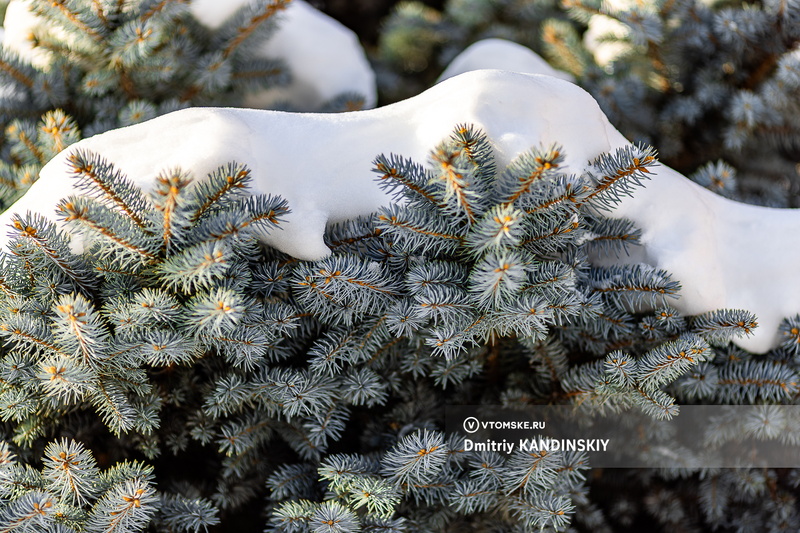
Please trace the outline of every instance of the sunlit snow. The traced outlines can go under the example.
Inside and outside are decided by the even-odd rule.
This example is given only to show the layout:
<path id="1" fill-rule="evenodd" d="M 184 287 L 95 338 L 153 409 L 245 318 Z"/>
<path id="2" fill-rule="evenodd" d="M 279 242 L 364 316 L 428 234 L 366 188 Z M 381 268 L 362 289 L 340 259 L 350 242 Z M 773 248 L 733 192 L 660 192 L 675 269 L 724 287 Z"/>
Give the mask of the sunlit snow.
<path id="1" fill-rule="evenodd" d="M 525 46 L 505 39 L 497 38 L 487 38 L 473 43 L 454 58 L 439 77 L 438 82 L 466 72 L 483 69 L 498 69 L 530 74 L 541 74 L 548 75 L 574 82 L 574 77 L 570 74 L 552 67 L 540 56 Z"/>
<path id="2" fill-rule="evenodd" d="M 264 237 L 265 242 L 301 259 L 319 259 L 329 253 L 322 238 L 326 223 L 368 214 L 391 200 L 378 188 L 371 164 L 376 155 L 393 153 L 424 162 L 430 149 L 449 134 L 456 123 L 471 123 L 483 129 L 492 140 L 499 166 L 534 145 L 560 143 L 566 151 L 568 169 L 579 174 L 587 162 L 601 153 L 629 144 L 609 122 L 592 97 L 576 85 L 553 77 L 483 69 L 446 80 L 417 96 L 383 108 L 339 114 L 297 114 L 257 110 L 206 108 L 187 109 L 81 141 L 49 162 L 30 191 L 0 218 L 0 224 L 7 224 L 11 213 L 35 210 L 53 218 L 53 205 L 72 192 L 65 157 L 76 148 L 99 152 L 116 164 L 137 184 L 148 190 L 158 170 L 179 166 L 200 176 L 233 159 L 248 165 L 254 173 L 254 192 L 277 194 L 288 200 L 292 211 L 280 229 Z M 800 285 L 794 282 L 800 263 L 800 217 L 796 211 L 752 206 L 721 198 L 665 166 L 656 166 L 645 186 L 621 203 L 611 215 L 632 219 L 642 231 L 642 247 L 622 262 L 642 261 L 670 272 L 683 286 L 674 306 L 688 315 L 724 308 L 744 308 L 757 313 L 760 325 L 753 336 L 735 342 L 750 351 L 763 352 L 776 344 L 780 319 L 800 312 Z"/>

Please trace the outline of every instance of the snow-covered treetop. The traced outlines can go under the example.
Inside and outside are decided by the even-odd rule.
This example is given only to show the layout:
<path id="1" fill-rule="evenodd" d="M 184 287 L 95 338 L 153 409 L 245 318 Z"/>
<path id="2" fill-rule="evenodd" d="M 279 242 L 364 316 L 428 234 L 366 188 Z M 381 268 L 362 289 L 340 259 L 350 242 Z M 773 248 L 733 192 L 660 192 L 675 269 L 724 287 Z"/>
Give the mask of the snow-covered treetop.
<path id="1" fill-rule="evenodd" d="M 279 25 L 277 31 L 261 48 L 259 54 L 264 57 L 279 58 L 285 62 L 291 74 L 291 82 L 288 86 L 252 95 L 245 103 L 250 107 L 269 109 L 279 102 L 288 102 L 295 109 L 301 111 L 318 110 L 322 104 L 344 93 L 354 93 L 365 97 L 364 108 L 376 107 L 377 93 L 375 77 L 356 35 L 342 24 L 309 5 L 303 0 L 293 0 L 284 12 L 279 15 Z M 190 5 L 191 14 L 210 29 L 217 28 L 238 9 L 247 4 L 249 0 L 237 0 L 222 2 L 218 0 L 193 0 Z"/>
<path id="2" fill-rule="evenodd" d="M 297 111 L 319 110 L 324 103 L 344 94 L 358 95 L 364 98 L 364 109 L 376 106 L 377 96 L 375 77 L 356 35 L 336 20 L 315 9 L 303 0 L 292 0 L 283 12 L 277 14 L 277 29 L 255 52 L 255 57 L 282 60 L 290 72 L 290 83 L 286 86 L 251 93 L 245 103 L 250 107 L 265 108 L 286 105 Z M 5 32 L 0 34 L 3 46 L 40 68 L 47 69 L 54 59 L 51 52 L 33 45 L 32 38 L 57 32 L 62 39 L 71 38 L 66 32 L 53 26 L 33 11 L 30 0 L 13 0 L 9 3 L 4 22 Z M 249 4 L 249 0 L 234 0 L 222 2 L 215 0 L 196 0 L 189 3 L 188 12 L 203 25 L 212 30 L 216 30 L 240 9 Z"/>

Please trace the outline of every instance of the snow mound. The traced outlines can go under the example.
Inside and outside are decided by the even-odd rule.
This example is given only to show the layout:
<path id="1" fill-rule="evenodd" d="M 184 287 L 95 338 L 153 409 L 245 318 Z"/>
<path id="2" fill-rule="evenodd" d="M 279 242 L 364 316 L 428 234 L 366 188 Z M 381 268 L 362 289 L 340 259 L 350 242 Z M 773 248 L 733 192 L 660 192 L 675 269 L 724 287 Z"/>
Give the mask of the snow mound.
<path id="1" fill-rule="evenodd" d="M 254 174 L 254 192 L 276 194 L 288 199 L 292 213 L 279 231 L 265 237 L 265 242 L 301 259 L 319 259 L 330 253 L 321 238 L 326 224 L 368 214 L 389 203 L 389 197 L 379 188 L 374 178 L 372 161 L 381 153 L 394 153 L 426 162 L 429 150 L 449 135 L 457 123 L 472 123 L 484 129 L 495 142 L 495 154 L 501 166 L 534 144 L 560 142 L 580 132 L 581 137 L 568 151 L 569 163 L 577 170 L 596 155 L 608 149 L 605 117 L 590 95 L 573 84 L 547 76 L 535 76 L 484 69 L 449 79 L 410 99 L 377 109 L 336 114 L 301 113 L 229 108 L 189 108 L 85 139 L 62 152 L 44 167 L 36 184 L 0 218 L 6 224 L 11 212 L 38 211 L 53 219 L 53 205 L 73 191 L 66 161 L 71 152 L 81 149 L 99 153 L 128 175 L 139 186 L 149 191 L 158 172 L 166 168 L 181 167 L 201 176 L 230 161 L 247 164 Z M 548 116 L 559 116 L 557 121 L 541 119 Z"/>
<path id="2" fill-rule="evenodd" d="M 529 74 L 540 74 L 553 76 L 568 81 L 575 82 L 574 77 L 570 74 L 552 67 L 540 56 L 528 48 L 512 41 L 498 38 L 490 38 L 478 41 L 468 47 L 453 59 L 438 79 L 437 83 L 466 72 L 483 69 L 493 69 L 506 70 Z"/>
<path id="3" fill-rule="evenodd" d="M 293 209 L 280 229 L 262 237 L 265 242 L 301 259 L 314 260 L 330 254 L 322 239 L 326 224 L 371 213 L 391 200 L 377 186 L 371 165 L 376 155 L 393 153 L 425 162 L 429 151 L 459 123 L 471 123 L 483 129 L 491 140 L 499 167 L 534 145 L 560 143 L 565 149 L 569 170 L 579 174 L 596 155 L 630 144 L 610 123 L 592 97 L 576 85 L 553 77 L 482 69 L 451 78 L 410 99 L 378 109 L 338 114 L 297 114 L 272 111 L 219 108 L 191 108 L 86 139 L 70 147 L 48 163 L 29 192 L 0 217 L 0 225 L 7 225 L 12 213 L 33 210 L 53 220 L 55 204 L 73 191 L 65 159 L 72 150 L 83 149 L 101 153 L 147 191 L 158 171 L 178 166 L 200 176 L 231 160 L 247 164 L 253 172 L 255 192 L 282 195 Z M 611 216 L 630 218 L 642 231 L 642 244 L 628 257 L 612 261 L 643 262 L 670 272 L 683 285 L 674 307 L 687 314 L 698 314 L 720 308 L 744 308 L 757 314 L 760 326 L 752 336 L 735 342 L 753 352 L 764 352 L 777 344 L 780 320 L 800 312 L 800 285 L 794 282 L 800 266 L 800 216 L 796 210 L 757 207 L 727 200 L 703 188 L 666 166 L 656 165 L 644 187 L 620 203 Z"/>

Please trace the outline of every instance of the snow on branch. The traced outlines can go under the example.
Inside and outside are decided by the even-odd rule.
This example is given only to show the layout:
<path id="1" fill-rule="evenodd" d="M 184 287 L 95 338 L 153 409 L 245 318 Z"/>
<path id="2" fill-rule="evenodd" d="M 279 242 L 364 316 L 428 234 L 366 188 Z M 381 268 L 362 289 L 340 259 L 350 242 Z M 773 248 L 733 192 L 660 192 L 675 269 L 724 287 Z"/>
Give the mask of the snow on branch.
<path id="1" fill-rule="evenodd" d="M 258 108 L 272 108 L 283 106 L 302 111 L 318 110 L 343 98 L 349 102 L 357 95 L 362 108 L 373 108 L 377 100 L 376 78 L 357 36 L 352 31 L 302 0 L 274 0 L 258 5 L 247 0 L 193 0 L 185 9 L 198 22 L 214 33 L 214 39 L 225 39 L 224 51 L 211 66 L 216 68 L 257 31 L 266 33 L 267 39 L 254 45 L 251 60 L 268 61 L 281 60 L 291 74 L 289 85 L 252 91 L 247 94 L 246 106 Z M 45 37 L 56 37 L 70 44 L 72 37 L 62 29 L 53 25 L 38 12 L 33 0 L 10 0 L 3 24 L 6 28 L 0 35 L 3 47 L 39 68 L 49 70 L 54 61 L 54 53 L 35 43 Z M 19 66 L 14 58 L 0 58 L 0 68 L 26 86 L 33 85 L 24 66 Z M 137 26 L 130 33 L 131 47 L 141 46 L 141 28 Z M 61 3 L 54 3 L 55 15 L 71 15 Z M 249 70 L 236 74 L 242 77 L 257 76 L 263 72 Z M 83 19 L 73 16 L 65 21 L 83 25 Z M 95 25 L 102 29 L 101 15 L 95 15 Z M 139 59 L 134 52 L 127 60 Z"/>
<path id="2" fill-rule="evenodd" d="M 287 201 L 291 212 L 277 229 L 263 236 L 263 242 L 304 260 L 317 260 L 330 255 L 322 237 L 327 224 L 365 216 L 391 204 L 396 195 L 376 178 L 373 163 L 380 154 L 395 154 L 382 162 L 388 173 L 407 173 L 400 161 L 424 161 L 430 151 L 459 124 L 470 124 L 486 133 L 498 168 L 504 168 L 517 156 L 535 146 L 561 145 L 566 155 L 559 169 L 578 175 L 595 174 L 598 156 L 634 147 L 611 125 L 592 97 L 574 84 L 553 77 L 487 70 L 471 72 L 446 80 L 416 97 L 379 109 L 331 115 L 220 108 L 194 108 L 178 111 L 147 122 L 98 135 L 75 144 L 48 163 L 29 192 L 0 217 L 0 223 L 7 226 L 13 214 L 33 210 L 54 221 L 54 205 L 74 191 L 69 160 L 78 149 L 99 153 L 137 185 L 151 191 L 161 168 L 181 168 L 197 178 L 213 172 L 221 164 L 235 160 L 252 170 L 254 194 L 278 195 Z M 733 341 L 752 351 L 763 352 L 777 344 L 781 319 L 800 313 L 800 286 L 793 281 L 800 264 L 800 218 L 795 211 L 751 206 L 727 200 L 697 185 L 666 166 L 648 161 L 647 176 L 631 196 L 620 196 L 609 217 L 630 220 L 640 232 L 638 243 L 630 243 L 627 254 L 597 254 L 591 259 L 599 266 L 643 263 L 668 272 L 681 285 L 674 306 L 685 315 L 697 315 L 722 308 L 743 309 L 755 313 L 759 324 L 752 336 Z"/>

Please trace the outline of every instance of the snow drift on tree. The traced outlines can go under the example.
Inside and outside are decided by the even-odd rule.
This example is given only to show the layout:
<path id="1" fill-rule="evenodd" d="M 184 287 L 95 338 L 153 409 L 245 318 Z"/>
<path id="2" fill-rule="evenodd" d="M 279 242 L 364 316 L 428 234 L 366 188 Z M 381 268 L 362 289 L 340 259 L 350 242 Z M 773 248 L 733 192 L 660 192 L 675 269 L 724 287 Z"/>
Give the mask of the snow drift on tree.
<path id="1" fill-rule="evenodd" d="M 100 153 L 147 191 L 159 170 L 177 166 L 202 176 L 228 160 L 246 164 L 253 170 L 255 193 L 278 194 L 288 201 L 292 211 L 281 228 L 264 237 L 264 242 L 301 259 L 314 260 L 330 254 L 322 239 L 326 224 L 369 214 L 391 201 L 374 180 L 371 163 L 377 155 L 393 153 L 419 161 L 459 123 L 470 123 L 484 130 L 492 141 L 498 167 L 503 168 L 518 154 L 536 145 L 562 144 L 567 155 L 566 164 L 573 174 L 581 174 L 588 162 L 603 153 L 630 144 L 608 121 L 593 98 L 577 85 L 552 77 L 483 69 L 446 80 L 414 98 L 378 109 L 340 114 L 299 114 L 245 109 L 195 108 L 182 110 L 139 124 L 101 134 L 73 145 L 46 165 L 38 182 L 0 218 L 6 225 L 14 212 L 37 211 L 53 220 L 56 202 L 72 192 L 65 161 L 69 154 L 80 149 Z M 800 244 L 787 241 L 800 233 L 800 219 L 795 211 L 757 207 L 727 200 L 697 185 L 667 166 L 659 165 L 651 172 L 651 180 L 632 197 L 624 199 L 610 216 L 631 219 L 642 231 L 641 245 L 629 257 L 596 259 L 605 262 L 643 262 L 670 272 L 682 286 L 675 308 L 690 316 L 721 308 L 747 309 L 757 314 L 761 327 L 750 337 L 733 341 L 750 351 L 763 352 L 776 345 L 780 320 L 800 312 L 800 288 L 792 281 L 800 262 Z"/>

